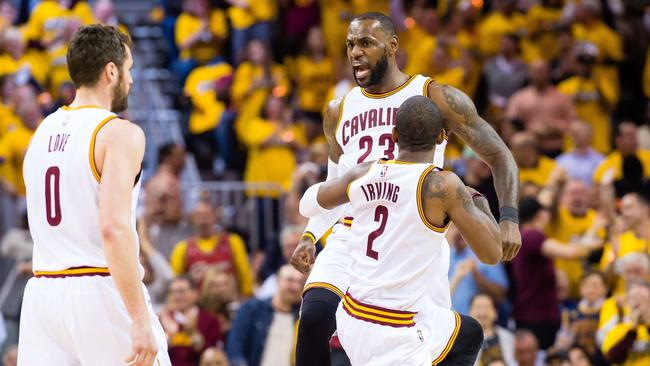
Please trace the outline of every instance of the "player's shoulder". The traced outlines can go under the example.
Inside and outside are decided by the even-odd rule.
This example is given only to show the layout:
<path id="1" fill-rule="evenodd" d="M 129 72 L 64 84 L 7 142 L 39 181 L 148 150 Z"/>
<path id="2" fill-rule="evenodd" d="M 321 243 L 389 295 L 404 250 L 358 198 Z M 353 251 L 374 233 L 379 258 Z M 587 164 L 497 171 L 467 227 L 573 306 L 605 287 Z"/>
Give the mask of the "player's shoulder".
<path id="1" fill-rule="evenodd" d="M 113 141 L 120 142 L 118 141 L 131 142 L 140 142 L 144 143 L 145 135 L 141 127 L 134 123 L 124 118 L 118 116 L 111 119 L 102 127 L 97 136 L 98 139 L 104 139 L 108 141 Z"/>
<path id="2" fill-rule="evenodd" d="M 458 188 L 462 186 L 463 190 L 465 186 L 461 179 L 454 173 L 450 171 L 442 171 L 434 169 L 428 172 L 423 182 L 423 192 L 426 199 L 440 199 L 444 201 L 448 198 L 453 198 Z"/>
<path id="3" fill-rule="evenodd" d="M 338 97 L 340 98 L 335 98 L 329 101 L 323 113 L 325 118 L 323 119 L 324 127 L 323 125 L 324 130 L 334 130 L 337 126 L 342 110 L 344 103 L 345 97 Z"/>

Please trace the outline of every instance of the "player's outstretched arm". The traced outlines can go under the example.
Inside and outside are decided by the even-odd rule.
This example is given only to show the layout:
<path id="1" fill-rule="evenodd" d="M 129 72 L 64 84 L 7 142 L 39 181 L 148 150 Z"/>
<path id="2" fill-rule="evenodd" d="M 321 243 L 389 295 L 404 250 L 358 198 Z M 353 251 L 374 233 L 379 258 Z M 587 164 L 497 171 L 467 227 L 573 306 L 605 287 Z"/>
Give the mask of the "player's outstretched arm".
<path id="1" fill-rule="evenodd" d="M 300 202 L 300 211 L 303 216 L 308 217 L 318 216 L 326 213 L 331 210 L 350 201 L 347 193 L 349 185 L 355 180 L 366 174 L 373 162 L 367 162 L 354 167 L 342 177 L 325 181 L 311 186 L 305 193 Z"/>
<path id="2" fill-rule="evenodd" d="M 428 217 L 435 217 L 440 214 L 440 209 L 447 214 L 482 263 L 495 264 L 502 258 L 501 235 L 497 222 L 492 215 L 486 198 L 464 184 L 453 172 L 430 172 L 425 181 L 426 189 L 423 193 L 425 213 Z"/>
<path id="3" fill-rule="evenodd" d="M 296 269 L 304 273 L 308 272 L 315 259 L 315 249 L 314 245 L 340 218 L 343 212 L 342 207 L 339 209 L 334 209 L 320 215 L 308 216 L 302 215 L 309 218 L 305 231 L 290 261 Z M 343 152 L 335 137 L 337 125 L 339 120 L 340 110 L 343 103 L 341 99 L 333 99 L 329 104 L 325 112 L 323 124 L 324 133 L 329 149 L 329 154 L 327 176 L 326 180 L 334 179 L 338 177 L 338 165 L 339 159 Z"/>
<path id="4" fill-rule="evenodd" d="M 450 86 L 431 83 L 429 90 L 430 96 L 442 110 L 445 121 L 445 127 L 459 135 L 490 167 L 494 177 L 494 184 L 499 200 L 501 216 L 499 225 L 502 234 L 503 260 L 510 260 L 515 257 L 521 246 L 521 237 L 518 226 L 518 202 L 519 178 L 517 165 L 511 153 L 503 141 L 492 127 L 478 115 L 475 105 L 469 97 L 461 91 Z"/>
<path id="5" fill-rule="evenodd" d="M 132 328 L 132 341 L 133 353 L 127 361 L 132 365 L 152 365 L 157 352 L 148 312 L 144 297 L 139 270 L 139 260 L 134 233 L 131 224 L 131 207 L 133 186 L 140 171 L 144 154 L 145 140 L 143 131 L 137 126 L 124 120 L 116 119 L 104 126 L 97 135 L 94 154 L 97 168 L 101 174 L 99 189 L 99 207 L 102 241 L 109 270 L 133 323 Z"/>

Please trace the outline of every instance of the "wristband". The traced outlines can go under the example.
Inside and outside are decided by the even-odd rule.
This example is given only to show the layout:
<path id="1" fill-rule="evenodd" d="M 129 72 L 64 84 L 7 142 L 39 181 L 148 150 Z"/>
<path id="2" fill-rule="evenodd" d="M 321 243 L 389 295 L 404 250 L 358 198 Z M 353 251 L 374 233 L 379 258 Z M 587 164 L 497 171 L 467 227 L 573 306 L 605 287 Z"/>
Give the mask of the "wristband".
<path id="1" fill-rule="evenodd" d="M 303 233 L 301 237 L 301 240 L 306 238 L 312 241 L 313 244 L 315 244 L 317 240 L 316 239 L 313 233 L 307 231 Z"/>
<path id="2" fill-rule="evenodd" d="M 516 208 L 509 206 L 502 206 L 504 207 L 500 207 L 499 211 L 500 213 L 499 222 L 508 221 L 510 221 L 516 224 L 519 224 L 518 210 Z"/>

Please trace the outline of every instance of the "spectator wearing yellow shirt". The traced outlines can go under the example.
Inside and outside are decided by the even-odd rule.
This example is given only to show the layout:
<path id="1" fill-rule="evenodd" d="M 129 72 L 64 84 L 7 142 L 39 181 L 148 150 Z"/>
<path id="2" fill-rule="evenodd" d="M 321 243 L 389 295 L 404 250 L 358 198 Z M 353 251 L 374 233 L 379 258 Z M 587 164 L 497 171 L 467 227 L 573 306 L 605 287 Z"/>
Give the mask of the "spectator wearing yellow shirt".
<path id="1" fill-rule="evenodd" d="M 604 229 L 606 222 L 604 217 L 599 217 L 596 211 L 589 208 L 589 194 L 587 185 L 580 180 L 574 179 L 564 182 L 566 174 L 559 168 L 554 173 L 549 184 L 543 189 L 543 193 L 550 192 L 550 196 L 555 196 L 552 200 L 553 218 L 546 230 L 547 236 L 565 245 L 577 245 L 588 240 L 603 244 L 605 234 Z M 569 280 L 569 289 L 572 297 L 577 297 L 579 282 L 584 272 L 584 268 L 588 268 L 588 262 L 580 257 L 579 259 L 555 259 L 555 268 L 564 272 Z M 563 173 L 557 174 L 558 170 Z M 556 178 L 559 174 L 561 178 Z"/>
<path id="2" fill-rule="evenodd" d="M 270 22 L 277 16 L 277 1 L 273 0 L 225 0 L 231 6 L 226 10 L 232 26 L 231 45 L 231 49 L 234 65 L 238 64 L 242 58 L 242 54 L 247 44 L 252 40 L 256 39 L 262 41 L 264 44 L 269 45 L 272 31 Z"/>
<path id="3" fill-rule="evenodd" d="M 253 278 L 245 245 L 241 237 L 223 230 L 217 230 L 217 217 L 211 203 L 201 202 L 196 205 L 191 215 L 192 223 L 195 229 L 195 234 L 180 242 L 174 247 L 170 257 L 171 266 L 176 275 L 188 275 L 198 283 L 202 281 L 207 271 L 212 268 L 233 274 L 237 282 L 241 294 L 246 297 L 252 295 L 253 285 Z"/>
<path id="4" fill-rule="evenodd" d="M 618 92 L 619 84 L 618 70 L 616 64 L 624 59 L 621 37 L 613 30 L 604 23 L 602 15 L 601 3 L 597 0 L 581 0 L 576 10 L 576 21 L 571 28 L 574 38 L 579 42 L 588 42 L 594 44 L 598 50 L 597 62 L 593 71 L 607 80 L 607 82 L 615 86 L 615 90 Z M 615 97 L 618 99 L 618 93 Z"/>
<path id="5" fill-rule="evenodd" d="M 558 85 L 558 91 L 571 97 L 575 105 L 577 114 L 579 118 L 591 124 L 593 131 L 593 138 L 592 145 L 599 152 L 606 154 L 611 150 L 611 142 L 610 112 L 618 102 L 618 85 L 595 71 L 594 66 L 596 62 L 597 50 L 593 44 L 587 43 L 576 44 L 576 75 L 565 80 Z"/>
<path id="6" fill-rule="evenodd" d="M 232 142 L 228 135 L 233 135 L 233 126 L 235 118 L 234 112 L 227 109 L 228 93 L 233 74 L 233 68 L 228 64 L 224 62 L 197 67 L 190 73 L 185 83 L 184 95 L 190 98 L 191 108 L 189 120 L 189 130 L 191 141 L 189 148 L 193 152 L 200 170 L 207 171 L 212 169 L 214 159 L 216 152 L 227 163 L 231 161 L 230 150 Z"/>
<path id="7" fill-rule="evenodd" d="M 269 96 L 265 104 L 263 112 L 260 118 L 256 118 L 247 123 L 247 127 L 244 134 L 238 135 L 248 148 L 248 159 L 244 175 L 244 181 L 252 183 L 274 183 L 277 187 L 273 189 L 261 189 L 249 191 L 255 196 L 277 198 L 283 193 L 289 191 L 296 166 L 296 152 L 306 147 L 306 141 L 303 128 L 291 121 L 291 111 L 287 106 L 284 98 Z"/>
<path id="8" fill-rule="evenodd" d="M 175 25 L 175 41 L 180 53 L 179 58 L 174 67 L 175 71 L 183 82 L 192 69 L 199 65 L 203 65 L 209 62 L 216 61 L 222 56 L 221 48 L 223 42 L 228 35 L 228 31 L 225 14 L 221 9 L 211 9 L 208 0 L 185 0 L 183 3 L 183 11 L 179 16 Z"/>
<path id="9" fill-rule="evenodd" d="M 437 83 L 449 85 L 459 89 L 463 89 L 467 76 L 466 69 L 461 64 L 461 63 L 452 59 L 452 47 L 446 40 L 440 39 L 433 51 L 432 56 L 427 64 L 428 69 L 425 75 L 427 75 L 434 79 Z"/>
<path id="10" fill-rule="evenodd" d="M 545 186 L 548 182 L 550 177 L 556 166 L 555 162 L 551 159 L 539 154 L 535 136 L 529 132 L 520 132 L 513 135 L 510 141 L 510 147 L 514 157 L 518 165 L 521 184 L 530 183 L 540 188 Z"/>
<path id="11" fill-rule="evenodd" d="M 648 345 L 650 342 L 650 284 L 646 281 L 632 283 L 627 291 L 625 302 L 630 311 L 621 322 L 608 331 L 604 338 L 603 351 L 608 361 L 623 366 L 644 366 L 650 364 L 650 353 Z"/>
<path id="12" fill-rule="evenodd" d="M 605 175 L 609 170 L 613 171 L 617 198 L 628 192 L 644 189 L 647 187 L 647 182 L 650 177 L 650 150 L 639 149 L 638 140 L 638 130 L 636 124 L 632 122 L 627 121 L 619 123 L 616 129 L 616 133 L 615 144 L 616 148 L 598 167 L 594 173 L 594 182 L 601 183 Z"/>
<path id="13" fill-rule="evenodd" d="M 2 38 L 3 49 L 7 52 L 0 55 L 0 75 L 14 74 L 21 84 L 27 82 L 31 79 L 35 80 L 40 86 L 45 86 L 48 74 L 48 59 L 43 53 L 32 49 L 26 49 L 26 43 L 20 31 L 16 28 L 9 28 L 4 31 Z"/>
<path id="14" fill-rule="evenodd" d="M 268 95 L 281 96 L 287 96 L 291 90 L 291 85 L 286 69 L 283 65 L 273 63 L 269 47 L 259 40 L 252 40 L 247 46 L 247 59 L 236 67 L 231 91 L 232 103 L 239 113 L 235 128 L 241 136 L 246 121 L 258 117 Z"/>
<path id="15" fill-rule="evenodd" d="M 345 59 L 345 46 L 341 44 L 341 40 L 345 39 L 347 35 L 347 28 L 352 16 L 352 4 L 346 0 L 319 0 L 321 19 L 321 25 L 326 42 L 325 43 L 328 55 L 332 62 L 338 63 Z"/>
<path id="16" fill-rule="evenodd" d="M 21 196 L 25 196 L 25 187 L 23 179 L 23 164 L 24 156 L 32 136 L 35 130 L 43 117 L 42 112 L 36 102 L 35 92 L 31 86 L 28 85 L 17 88 L 16 94 L 24 94 L 24 98 L 21 98 L 16 104 L 16 113 L 23 123 L 13 130 L 9 132 L 0 139 L 0 181 L 11 192 Z"/>
<path id="17" fill-rule="evenodd" d="M 319 27 L 314 27 L 309 30 L 307 35 L 304 54 L 297 57 L 291 71 L 292 77 L 296 85 L 296 92 L 300 111 L 306 123 L 306 130 L 308 139 L 310 140 L 322 133 L 322 121 L 321 112 L 325 106 L 327 101 L 326 97 L 329 90 L 336 82 L 336 77 L 334 64 L 330 59 L 326 57 L 324 39 L 322 31 Z"/>
<path id="18" fill-rule="evenodd" d="M 484 58 L 488 58 L 496 56 L 501 49 L 501 41 L 502 37 L 508 34 L 515 34 L 522 37 L 526 28 L 527 20 L 525 16 L 516 11 L 516 0 L 496 0 L 494 8 L 495 10 L 490 13 L 480 22 L 478 32 L 480 36 L 479 41 L 479 49 Z M 538 49 L 525 38 L 522 38 L 521 53 L 524 60 L 531 61 L 538 57 Z"/>
<path id="19" fill-rule="evenodd" d="M 560 51 L 558 47 L 556 29 L 560 28 L 562 15 L 563 0 L 542 0 L 541 2 L 532 6 L 526 14 L 527 20 L 527 27 L 531 40 L 535 42 L 539 48 L 540 54 L 545 60 L 549 61 L 557 56 Z"/>

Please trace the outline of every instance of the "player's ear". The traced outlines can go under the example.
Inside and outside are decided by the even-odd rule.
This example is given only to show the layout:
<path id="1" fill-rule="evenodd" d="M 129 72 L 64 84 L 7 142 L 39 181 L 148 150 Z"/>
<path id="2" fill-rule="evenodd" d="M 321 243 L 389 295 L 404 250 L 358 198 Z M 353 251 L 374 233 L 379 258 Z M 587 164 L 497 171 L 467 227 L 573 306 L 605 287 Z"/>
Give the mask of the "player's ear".
<path id="1" fill-rule="evenodd" d="M 436 138 L 436 144 L 440 144 L 446 139 L 447 139 L 446 131 L 443 129 L 441 129 L 437 137 Z"/>
<path id="2" fill-rule="evenodd" d="M 395 35 L 391 36 L 388 43 L 389 51 L 390 54 L 396 54 L 399 48 L 399 40 L 397 36 L 398 35 Z"/>
<path id="3" fill-rule="evenodd" d="M 108 82 L 111 83 L 118 80 L 119 76 L 119 71 L 117 65 L 114 64 L 116 63 L 110 62 L 105 65 L 104 69 L 104 73 L 106 76 Z"/>
<path id="4" fill-rule="evenodd" d="M 392 140 L 396 143 L 398 143 L 399 137 L 399 133 L 395 127 L 393 127 L 391 135 L 392 135 Z"/>

